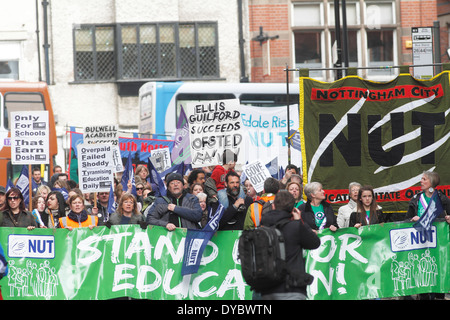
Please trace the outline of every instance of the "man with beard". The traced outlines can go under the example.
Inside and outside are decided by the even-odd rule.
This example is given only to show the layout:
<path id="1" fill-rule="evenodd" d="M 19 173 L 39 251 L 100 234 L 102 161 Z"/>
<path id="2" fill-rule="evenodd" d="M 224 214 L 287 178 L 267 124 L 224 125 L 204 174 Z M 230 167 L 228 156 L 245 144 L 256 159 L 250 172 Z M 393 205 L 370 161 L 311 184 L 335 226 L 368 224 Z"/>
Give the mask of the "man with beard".
<path id="1" fill-rule="evenodd" d="M 161 197 L 157 197 L 149 209 L 146 221 L 148 224 L 166 227 L 168 231 L 173 231 L 177 227 L 181 228 L 198 229 L 202 216 L 202 210 L 197 197 L 185 191 L 183 177 L 177 173 L 171 173 L 166 177 L 167 192 L 167 196 Z"/>
<path id="2" fill-rule="evenodd" d="M 247 209 L 253 201 L 252 198 L 246 195 L 240 183 L 240 177 L 234 170 L 227 173 L 225 180 L 225 189 L 219 190 L 218 195 L 219 203 L 224 206 L 225 210 L 219 224 L 219 230 L 243 230 L 244 221 L 246 216 Z"/>

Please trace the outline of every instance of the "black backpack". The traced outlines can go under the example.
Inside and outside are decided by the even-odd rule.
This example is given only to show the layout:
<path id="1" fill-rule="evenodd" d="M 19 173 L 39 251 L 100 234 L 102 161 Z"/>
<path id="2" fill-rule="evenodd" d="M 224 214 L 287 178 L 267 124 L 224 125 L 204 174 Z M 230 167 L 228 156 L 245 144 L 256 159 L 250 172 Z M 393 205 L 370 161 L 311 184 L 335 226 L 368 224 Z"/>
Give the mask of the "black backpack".
<path id="1" fill-rule="evenodd" d="M 289 220 L 285 220 L 272 227 L 262 226 L 249 230 L 244 230 L 241 235 L 238 243 L 239 257 L 241 264 L 241 269 L 244 279 L 254 292 L 262 292 L 270 289 L 286 281 L 287 272 L 285 246 L 284 238 L 280 230 Z"/>

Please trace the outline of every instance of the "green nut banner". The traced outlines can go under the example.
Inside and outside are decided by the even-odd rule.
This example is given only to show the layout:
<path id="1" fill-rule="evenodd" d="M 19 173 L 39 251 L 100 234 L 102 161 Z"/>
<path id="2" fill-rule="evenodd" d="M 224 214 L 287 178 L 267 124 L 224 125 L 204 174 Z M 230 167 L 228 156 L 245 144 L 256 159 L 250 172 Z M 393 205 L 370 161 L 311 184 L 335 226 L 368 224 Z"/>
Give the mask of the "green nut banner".
<path id="1" fill-rule="evenodd" d="M 450 248 L 449 225 L 446 221 L 433 224 L 427 235 L 416 230 L 411 223 L 390 223 L 364 226 L 358 229 L 353 227 L 339 229 L 334 233 L 328 229 L 321 231 L 321 245 L 318 249 L 307 252 L 307 272 L 314 276 L 314 281 L 308 288 L 308 298 L 316 300 L 339 300 L 371 299 L 407 296 L 422 293 L 446 293 L 450 291 Z"/>
<path id="2" fill-rule="evenodd" d="M 330 203 L 344 203 L 348 198 L 348 188 L 350 183 L 355 181 L 365 185 L 373 185 L 378 202 L 382 202 L 383 212 L 407 212 L 408 202 L 417 191 L 423 171 L 436 171 L 444 183 L 439 187 L 448 197 L 450 193 L 450 168 L 447 163 L 450 156 L 450 129 L 449 112 L 450 100 L 449 71 L 445 71 L 429 80 L 417 80 L 409 74 L 401 74 L 392 81 L 382 83 L 365 80 L 356 76 L 348 76 L 331 83 L 322 82 L 306 77 L 300 77 L 299 82 L 300 94 L 299 109 L 304 183 L 315 181 L 322 183 Z"/>
<path id="3" fill-rule="evenodd" d="M 61 229 L 37 229 L 30 231 L 20 228 L 0 228 L 0 242 L 4 249 L 9 265 L 9 274 L 0 281 L 4 299 L 40 299 L 99 300 L 117 298 L 125 296 L 140 299 L 178 299 L 209 299 L 242 300 L 251 297 L 251 292 L 243 279 L 237 260 L 237 243 L 239 232 L 217 232 L 204 251 L 201 265 L 198 274 L 181 276 L 186 229 L 180 229 L 170 232 L 161 227 L 148 227 L 145 231 L 136 225 L 111 226 L 111 228 L 97 227 L 92 230 L 88 228 L 79 228 L 72 231 Z"/>
<path id="4" fill-rule="evenodd" d="M 216 233 L 206 247 L 198 273 L 181 276 L 186 230 L 181 228 L 171 232 L 161 227 L 148 227 L 145 231 L 135 224 L 107 227 L 97 227 L 92 230 L 81 228 L 70 231 L 62 229 L 37 229 L 29 231 L 23 228 L 0 228 L 0 241 L 8 262 L 9 273 L 0 282 L 4 299 L 43 300 L 113 299 L 126 296 L 139 299 L 194 300 L 248 300 L 252 298 L 252 293 L 242 277 L 237 249 L 240 231 L 220 231 Z M 450 291 L 449 240 L 449 225 L 445 222 L 434 223 L 429 237 L 425 240 L 424 236 L 413 228 L 411 223 L 392 223 L 354 228 L 343 228 L 334 233 L 328 230 L 321 231 L 321 248 L 307 252 L 307 271 L 315 277 L 309 288 L 309 299 L 365 299 L 401 296 L 429 292 L 446 292 Z"/>

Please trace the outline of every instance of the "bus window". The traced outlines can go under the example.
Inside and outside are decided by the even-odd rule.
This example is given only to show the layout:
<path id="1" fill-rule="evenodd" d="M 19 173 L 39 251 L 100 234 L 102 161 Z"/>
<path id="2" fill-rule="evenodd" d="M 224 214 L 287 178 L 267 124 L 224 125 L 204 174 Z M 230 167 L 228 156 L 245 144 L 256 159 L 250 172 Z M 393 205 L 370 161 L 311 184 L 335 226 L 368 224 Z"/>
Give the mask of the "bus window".
<path id="1" fill-rule="evenodd" d="M 10 126 L 10 119 L 9 115 L 11 112 L 22 111 L 40 111 L 45 110 L 44 97 L 39 93 L 15 93 L 6 93 L 4 97 L 4 101 L 6 112 L 4 112 L 4 118 L 3 125 L 4 123 L 4 128 L 9 130 Z"/>
<path id="2" fill-rule="evenodd" d="M 245 105 L 263 107 L 268 107 L 287 106 L 287 94 L 249 94 L 243 93 L 240 97 L 241 104 Z M 289 105 L 298 104 L 299 98 L 299 94 L 291 94 L 289 98 Z"/>

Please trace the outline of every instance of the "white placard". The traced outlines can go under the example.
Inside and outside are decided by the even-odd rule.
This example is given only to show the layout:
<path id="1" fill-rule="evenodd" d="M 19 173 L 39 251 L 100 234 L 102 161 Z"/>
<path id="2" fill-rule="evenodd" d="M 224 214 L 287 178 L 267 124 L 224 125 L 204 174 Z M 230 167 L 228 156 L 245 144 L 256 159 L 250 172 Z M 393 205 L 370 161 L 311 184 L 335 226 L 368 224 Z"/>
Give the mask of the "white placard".
<path id="1" fill-rule="evenodd" d="M 227 100 L 218 100 L 187 103 L 186 112 L 189 124 L 191 155 L 192 160 L 191 164 L 193 168 L 222 164 L 223 151 L 226 149 L 233 151 L 238 157 L 237 163 L 242 163 L 239 157 L 243 137 L 241 132 L 242 124 L 240 114 L 240 103 L 238 99 L 231 99 Z"/>
<path id="2" fill-rule="evenodd" d="M 33 164 L 49 164 L 49 120 L 48 111 L 23 111 L 19 112 L 10 112 L 11 122 L 11 156 L 12 164 L 16 165 Z"/>
<path id="3" fill-rule="evenodd" d="M 157 149 L 151 150 L 151 155 L 150 159 L 158 172 L 161 173 L 165 171 L 171 167 L 171 161 L 170 152 L 169 148 L 161 148 Z"/>
<path id="4" fill-rule="evenodd" d="M 120 152 L 119 144 L 118 129 L 118 125 L 104 125 L 102 126 L 90 126 L 84 127 L 83 140 L 83 144 L 111 144 L 113 147 L 113 162 L 114 172 L 122 172 L 124 169 Z"/>
<path id="5" fill-rule="evenodd" d="M 258 160 L 254 162 L 243 166 L 243 171 L 249 180 L 256 191 L 256 192 L 260 192 L 263 191 L 264 187 L 264 183 L 267 178 L 271 177 L 271 176 L 267 168 Z"/>
<path id="6" fill-rule="evenodd" d="M 114 162 L 113 161 L 113 151 L 114 147 L 112 145 L 102 144 L 94 144 L 90 145 L 84 144 L 77 145 L 78 161 L 79 187 L 83 193 L 96 192 L 110 192 L 110 187 L 113 183 Z"/>
<path id="7" fill-rule="evenodd" d="M 117 146 L 119 145 L 118 138 L 118 125 L 105 125 L 101 126 L 88 126 L 84 128 L 83 139 L 83 144 L 109 144 Z"/>

